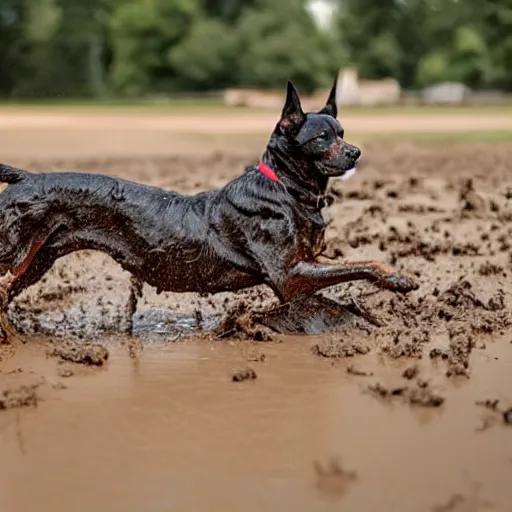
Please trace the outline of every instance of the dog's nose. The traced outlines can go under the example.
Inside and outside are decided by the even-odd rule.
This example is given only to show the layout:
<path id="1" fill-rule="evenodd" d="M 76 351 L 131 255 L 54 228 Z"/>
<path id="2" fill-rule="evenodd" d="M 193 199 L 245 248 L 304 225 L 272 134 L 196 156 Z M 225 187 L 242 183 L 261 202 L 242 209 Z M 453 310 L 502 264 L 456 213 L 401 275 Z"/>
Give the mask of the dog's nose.
<path id="1" fill-rule="evenodd" d="M 361 150 L 357 147 L 352 145 L 349 151 L 350 156 L 355 160 L 356 160 L 360 157 L 361 153 Z"/>

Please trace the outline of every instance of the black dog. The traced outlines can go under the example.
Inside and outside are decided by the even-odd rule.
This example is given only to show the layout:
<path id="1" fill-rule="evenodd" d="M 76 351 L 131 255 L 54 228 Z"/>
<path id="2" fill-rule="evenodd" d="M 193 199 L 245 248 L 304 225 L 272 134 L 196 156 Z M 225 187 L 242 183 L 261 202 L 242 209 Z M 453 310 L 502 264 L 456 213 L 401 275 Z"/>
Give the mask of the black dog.
<path id="1" fill-rule="evenodd" d="M 24 289 L 40 280 L 58 258 L 78 250 L 91 249 L 106 252 L 139 282 L 146 282 L 161 291 L 213 293 L 238 290 L 266 283 L 283 302 L 310 295 L 326 287 L 353 280 L 370 280 L 389 289 L 404 293 L 417 288 L 415 283 L 391 269 L 372 261 L 322 265 L 317 259 L 325 249 L 324 235 L 325 223 L 320 210 L 328 203 L 325 194 L 329 178 L 343 175 L 353 169 L 360 155 L 360 149 L 343 141 L 344 131 L 338 120 L 334 86 L 325 107 L 318 113 L 303 113 L 296 89 L 289 83 L 284 108 L 259 165 L 248 168 L 245 173 L 218 190 L 187 197 L 172 192 L 102 175 L 71 173 L 35 174 L 0 164 L 0 181 L 10 185 L 0 195 L 0 275 L 11 273 L 4 288 L 4 306 Z"/>

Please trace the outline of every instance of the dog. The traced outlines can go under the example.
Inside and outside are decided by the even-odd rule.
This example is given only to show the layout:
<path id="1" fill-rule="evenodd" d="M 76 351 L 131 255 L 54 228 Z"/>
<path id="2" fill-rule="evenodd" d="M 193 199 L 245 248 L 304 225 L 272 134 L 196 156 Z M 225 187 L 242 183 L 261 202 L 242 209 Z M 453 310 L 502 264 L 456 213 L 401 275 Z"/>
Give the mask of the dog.
<path id="1" fill-rule="evenodd" d="M 1 290 L 4 307 L 21 292 L 41 279 L 58 258 L 76 251 L 90 249 L 105 252 L 131 274 L 136 285 L 130 303 L 130 315 L 134 314 L 143 281 L 159 291 L 194 292 L 204 295 L 235 291 L 264 284 L 271 288 L 282 304 L 310 296 L 327 287 L 354 280 L 367 280 L 394 291 L 404 293 L 419 288 L 413 280 L 382 264 L 372 261 L 346 262 L 318 261 L 326 247 L 324 236 L 326 224 L 321 210 L 332 202 L 326 194 L 329 178 L 353 174 L 361 149 L 344 141 L 344 130 L 337 119 L 336 84 L 332 88 L 326 104 L 319 112 L 304 113 L 296 89 L 289 81 L 284 107 L 260 161 L 220 189 L 188 196 L 104 175 L 80 173 L 32 173 L 6 165 L 0 165 L 0 182 L 9 184 L 0 195 L 0 275 L 9 275 Z"/>

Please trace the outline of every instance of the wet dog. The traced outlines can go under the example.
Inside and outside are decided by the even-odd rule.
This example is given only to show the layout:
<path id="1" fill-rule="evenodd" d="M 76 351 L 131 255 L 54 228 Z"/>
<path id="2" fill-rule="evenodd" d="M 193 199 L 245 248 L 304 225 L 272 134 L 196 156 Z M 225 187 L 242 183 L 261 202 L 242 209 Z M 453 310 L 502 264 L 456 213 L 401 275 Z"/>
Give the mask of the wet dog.
<path id="1" fill-rule="evenodd" d="M 133 315 L 142 282 L 147 282 L 159 291 L 196 292 L 203 295 L 238 290 L 262 284 L 268 285 L 283 303 L 306 297 L 327 287 L 354 280 L 369 280 L 394 291 L 405 293 L 418 288 L 414 282 L 392 269 L 373 261 L 351 262 L 319 262 L 325 248 L 324 233 L 326 225 L 321 210 L 331 202 L 326 194 L 329 178 L 352 174 L 361 151 L 344 140 L 344 131 L 337 119 L 336 85 L 332 90 L 324 109 L 315 113 L 304 113 L 296 89 L 289 83 L 284 108 L 259 164 L 250 167 L 241 175 L 218 190 L 187 196 L 108 176 L 79 173 L 33 173 L 0 164 L 0 181 L 9 185 L 0 195 L 0 274 L 5 275 L 2 293 L 4 307 L 23 290 L 40 280 L 58 258 L 73 252 L 86 249 L 99 250 L 109 255 L 134 277 L 135 291 L 129 303 Z"/>

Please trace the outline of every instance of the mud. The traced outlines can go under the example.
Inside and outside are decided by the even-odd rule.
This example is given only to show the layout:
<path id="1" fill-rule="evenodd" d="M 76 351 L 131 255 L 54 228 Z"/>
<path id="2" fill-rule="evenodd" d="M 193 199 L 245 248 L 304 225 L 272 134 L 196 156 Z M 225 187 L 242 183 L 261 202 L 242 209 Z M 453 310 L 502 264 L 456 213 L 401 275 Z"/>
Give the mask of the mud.
<path id="1" fill-rule="evenodd" d="M 331 220 L 326 233 L 331 257 L 355 260 L 374 259 L 415 275 L 422 287 L 408 296 L 399 296 L 368 283 L 354 283 L 333 288 L 305 303 L 280 306 L 266 288 L 211 297 L 157 292 L 145 285 L 132 320 L 125 314 L 130 307 L 131 278 L 104 255 L 90 251 L 61 258 L 42 282 L 26 291 L 8 310 L 9 318 L 22 338 L 10 344 L 0 344 L 0 384 L 9 394 L 42 379 L 46 383 L 34 390 L 38 407 L 3 408 L 0 421 L 0 509 L 15 512 L 27 510 L 188 510 L 331 510 L 333 501 L 341 510 L 472 510 L 490 503 L 494 510 L 508 510 L 512 494 L 507 478 L 512 467 L 511 428 L 512 304 L 512 148 L 508 143 L 418 144 L 385 142 L 363 147 L 364 159 L 354 180 L 333 185 L 334 204 L 325 213 Z M 113 157 L 40 159 L 21 154 L 9 162 L 33 169 L 72 169 L 108 173 L 191 194 L 221 185 L 259 155 L 256 151 L 242 155 L 229 152 L 132 158 Z M 235 386 L 231 379 L 250 364 L 258 379 Z M 488 397 L 500 399 L 495 411 L 474 404 Z"/>
<path id="2" fill-rule="evenodd" d="M 347 492 L 352 484 L 357 481 L 357 472 L 345 470 L 338 459 L 331 459 L 327 464 L 323 465 L 316 460 L 314 466 L 317 477 L 317 489 L 323 493 L 341 496 Z"/>
<path id="3" fill-rule="evenodd" d="M 58 357 L 62 361 L 68 361 L 74 363 L 93 366 L 103 366 L 106 362 L 108 360 L 109 354 L 108 350 L 103 346 L 86 342 L 74 342 L 66 341 L 58 344 L 48 352 L 48 355 Z"/>
<path id="4" fill-rule="evenodd" d="M 251 368 L 249 367 L 244 369 L 236 371 L 233 375 L 232 377 L 232 381 L 235 382 L 241 382 L 249 380 L 254 380 L 258 377 L 257 376 L 256 372 Z"/>
<path id="5" fill-rule="evenodd" d="M 368 386 L 368 391 L 378 397 L 383 399 L 392 400 L 397 397 L 400 397 L 403 402 L 412 405 L 416 405 L 424 407 L 439 407 L 443 404 L 445 399 L 439 395 L 433 392 L 426 386 L 418 384 L 418 387 L 414 388 L 403 386 L 387 388 L 378 383 L 372 385 Z"/>
<path id="6" fill-rule="evenodd" d="M 0 411 L 5 410 L 32 406 L 36 408 L 38 401 L 38 397 L 36 391 L 37 385 L 28 386 L 24 385 L 19 387 L 7 389 L 0 392 Z"/>

